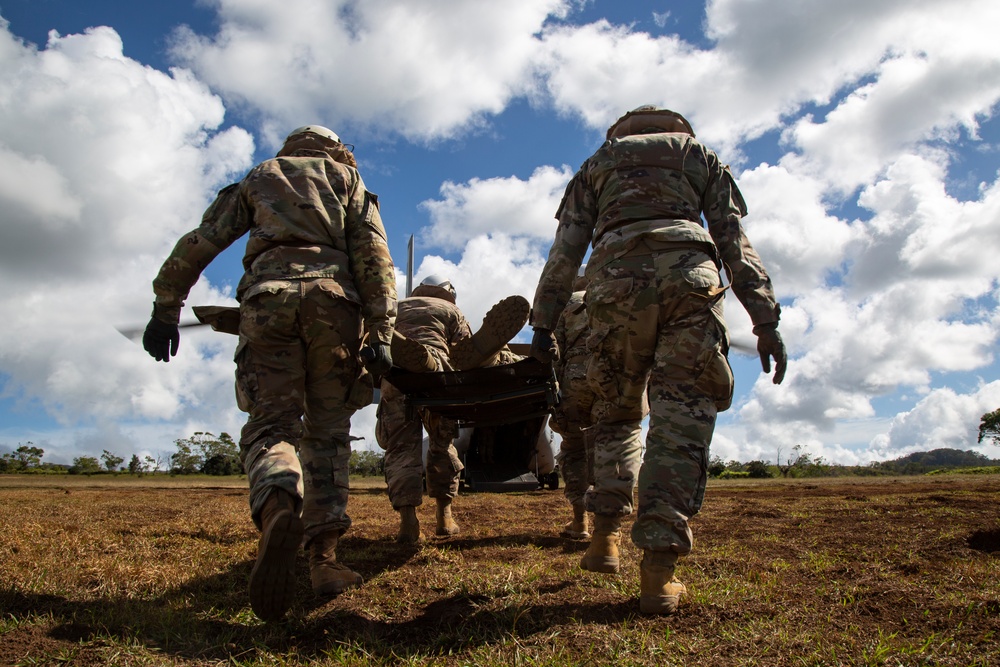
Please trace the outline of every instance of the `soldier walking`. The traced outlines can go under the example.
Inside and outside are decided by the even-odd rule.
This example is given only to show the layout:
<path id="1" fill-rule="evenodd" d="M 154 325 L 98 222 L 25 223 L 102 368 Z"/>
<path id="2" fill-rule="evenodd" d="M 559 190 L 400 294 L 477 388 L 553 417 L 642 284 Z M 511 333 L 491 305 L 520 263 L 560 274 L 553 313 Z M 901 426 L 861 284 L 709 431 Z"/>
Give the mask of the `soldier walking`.
<path id="1" fill-rule="evenodd" d="M 353 412 L 371 401 L 372 384 L 359 355 L 367 334 L 368 371 L 379 376 L 391 367 L 390 347 L 396 308 L 395 276 L 375 195 L 366 190 L 352 153 L 330 129 L 312 124 L 292 131 L 275 157 L 255 166 L 240 182 L 223 189 L 205 213 L 200 226 L 180 239 L 154 280 L 154 311 L 143 338 L 144 347 L 155 359 L 166 362 L 177 353 L 179 315 L 187 295 L 205 267 L 226 248 L 247 233 L 243 275 L 238 286 L 239 342 L 235 356 L 237 404 L 250 416 L 240 435 L 240 458 L 249 480 L 251 517 L 261 533 L 256 561 L 250 576 L 249 595 L 253 611 L 267 622 L 283 618 L 295 596 L 295 561 L 303 540 L 308 551 L 312 588 L 318 596 L 333 596 L 362 583 L 362 577 L 336 560 L 337 542 L 352 523 L 348 513 L 350 422 Z"/>
<path id="2" fill-rule="evenodd" d="M 633 488 L 638 485 L 638 507 L 630 538 L 644 552 L 640 568 L 640 612 L 650 614 L 673 614 L 686 588 L 674 576 L 677 559 L 691 551 L 693 540 L 688 521 L 699 511 L 704 497 L 710 446 L 718 411 L 729 409 L 733 392 L 733 376 L 727 359 L 728 335 L 722 312 L 724 288 L 719 272 L 725 267 L 733 291 L 752 319 L 763 370 L 768 374 L 775 359 L 774 383 L 781 383 L 786 369 L 786 350 L 777 329 L 780 312 L 769 277 L 739 222 L 748 211 L 731 173 L 714 152 L 698 142 L 688 121 L 673 111 L 644 105 L 624 115 L 609 128 L 606 141 L 580 168 L 569 183 L 556 215 L 559 226 L 534 297 L 530 323 L 534 330 L 531 355 L 546 362 L 559 354 L 553 333 L 589 244 L 593 249 L 586 271 L 588 282 L 585 300 L 590 328 L 588 381 L 601 404 L 595 427 L 594 485 L 586 496 L 587 509 L 595 513 L 593 536 L 580 566 L 587 571 L 618 572 L 621 518 L 632 513 Z M 645 454 L 640 467 L 642 404 L 648 389 L 650 417 Z"/>
<path id="3" fill-rule="evenodd" d="M 395 335 L 392 342 L 393 359 L 396 366 L 412 372 L 435 372 L 461 370 L 516 361 L 505 345 L 526 323 L 529 303 L 521 296 L 512 296 L 502 300 L 488 312 L 480 329 L 475 334 L 456 302 L 457 293 L 450 280 L 434 274 L 423 279 L 409 297 L 399 301 Z M 436 536 L 458 535 L 460 528 L 452 513 L 452 504 L 459 491 L 460 474 L 464 466 L 454 445 L 458 430 L 457 422 L 426 411 L 418 417 L 407 408 L 404 395 L 388 380 L 382 381 L 375 438 L 385 451 L 385 470 L 389 499 L 401 518 L 397 540 L 401 543 L 416 543 L 424 540 L 415 509 L 422 504 L 424 464 L 422 454 L 422 426 L 427 430 L 429 442 L 426 469 L 428 495 L 436 501 Z"/>

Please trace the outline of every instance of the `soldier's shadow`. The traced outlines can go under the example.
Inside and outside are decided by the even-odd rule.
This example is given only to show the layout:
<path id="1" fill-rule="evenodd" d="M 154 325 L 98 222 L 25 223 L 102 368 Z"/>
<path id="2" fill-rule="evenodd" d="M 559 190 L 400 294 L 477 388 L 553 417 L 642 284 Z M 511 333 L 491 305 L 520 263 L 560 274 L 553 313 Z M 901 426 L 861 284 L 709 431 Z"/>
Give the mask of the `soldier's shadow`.
<path id="1" fill-rule="evenodd" d="M 619 603 L 536 605 L 519 611 L 517 624 L 512 629 L 508 610 L 484 596 L 458 593 L 428 602 L 399 622 L 368 618 L 343 601 L 317 598 L 311 591 L 307 559 L 301 556 L 297 563 L 298 586 L 295 602 L 286 622 L 266 624 L 258 620 L 248 607 L 247 584 L 253 563 L 250 559 L 208 576 L 196 576 L 154 598 L 140 599 L 123 595 L 92 599 L 72 599 L 61 595 L 39 594 L 12 588 L 0 588 L 0 606 L 12 619 L 51 618 L 46 637 L 78 646 L 109 636 L 127 645 L 139 643 L 150 650 L 179 659 L 218 662 L 257 655 L 261 649 L 276 653 L 293 650 L 298 657 L 320 658 L 335 646 L 356 645 L 368 654 L 391 660 L 396 656 L 426 653 L 434 655 L 532 635 L 572 617 L 582 623 L 616 624 L 636 616 L 635 604 Z M 382 573 L 402 567 L 422 551 L 423 545 L 398 545 L 391 539 L 346 538 L 337 554 L 368 581 Z M 458 550 L 494 546 L 529 545 L 572 552 L 585 549 L 587 544 L 561 538 L 532 535 L 513 535 L 483 538 L 450 539 L 438 543 Z M 542 593 L 554 593 L 576 583 L 567 581 L 548 586 Z M 8 656 L 0 649 L 0 657 L 16 662 L 40 657 L 36 655 Z"/>

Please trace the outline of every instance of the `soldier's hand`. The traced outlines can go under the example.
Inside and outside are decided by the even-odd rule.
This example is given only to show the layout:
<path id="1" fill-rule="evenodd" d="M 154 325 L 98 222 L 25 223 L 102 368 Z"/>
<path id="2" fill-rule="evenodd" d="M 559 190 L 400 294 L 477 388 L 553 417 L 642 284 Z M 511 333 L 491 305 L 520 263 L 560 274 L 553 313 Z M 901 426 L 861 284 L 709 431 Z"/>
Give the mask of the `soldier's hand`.
<path id="1" fill-rule="evenodd" d="M 176 356 L 179 344 L 179 331 L 177 323 L 165 322 L 152 316 L 144 332 L 142 342 L 145 350 L 158 361 L 169 362 L 171 356 Z"/>
<path id="2" fill-rule="evenodd" d="M 764 373 L 770 373 L 771 367 L 770 361 L 773 357 L 775 364 L 775 370 L 773 378 L 773 384 L 780 384 L 785 374 L 787 365 L 787 355 L 783 341 L 777 329 L 777 322 L 754 326 L 753 333 L 758 336 L 757 348 Z"/>
<path id="3" fill-rule="evenodd" d="M 530 356 L 543 363 L 548 363 L 559 359 L 559 353 L 558 348 L 553 331 L 548 329 L 540 328 L 533 328 L 534 333 L 530 347 Z"/>
<path id="4" fill-rule="evenodd" d="M 388 344 L 376 341 L 374 343 L 361 349 L 360 355 L 366 369 L 374 376 L 381 376 L 388 372 L 392 366 L 392 361 L 390 347 Z"/>

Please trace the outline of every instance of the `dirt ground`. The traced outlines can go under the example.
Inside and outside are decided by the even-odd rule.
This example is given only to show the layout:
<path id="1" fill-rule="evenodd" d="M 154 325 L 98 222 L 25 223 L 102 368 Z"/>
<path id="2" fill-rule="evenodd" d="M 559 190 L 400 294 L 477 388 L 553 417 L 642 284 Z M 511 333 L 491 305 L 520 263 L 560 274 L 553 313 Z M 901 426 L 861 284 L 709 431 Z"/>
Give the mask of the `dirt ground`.
<path id="1" fill-rule="evenodd" d="M 637 610 L 639 552 L 629 543 L 626 523 L 620 575 L 586 574 L 576 566 L 587 544 L 557 536 L 569 513 L 561 491 L 461 495 L 455 504 L 461 535 L 406 548 L 393 542 L 397 521 L 381 488 L 356 489 L 349 510 L 355 522 L 337 555 L 364 576 L 366 585 L 333 601 L 316 600 L 308 589 L 308 571 L 302 559 L 299 596 L 287 627 L 263 638 L 243 598 L 257 536 L 245 516 L 245 493 L 240 489 L 13 488 L 0 483 L 0 611 L 8 620 L 0 628 L 0 664 L 99 664 L 107 659 L 109 645 L 136 644 L 173 664 L 250 664 L 266 653 L 275 664 L 391 664 L 402 657 L 413 664 L 678 664 L 725 665 L 880 664 L 1000 665 L 1000 476 L 947 476 L 914 478 L 712 482 L 702 512 L 692 521 L 696 549 L 677 570 L 690 592 L 673 618 L 643 617 Z M 9 537 L 23 511 L 31 513 L 37 542 L 57 541 L 89 511 L 106 518 L 125 512 L 121 527 L 106 523 L 117 544 L 141 559 L 140 545 L 174 531 L 207 553 L 187 554 L 188 541 L 161 553 L 191 562 L 186 575 L 164 571 L 161 581 L 109 584 L 100 577 L 153 576 L 138 562 L 139 575 L 114 574 L 126 565 L 101 565 L 109 548 L 99 535 L 100 553 L 64 563 L 68 573 L 52 574 L 45 553 Z M 156 605 L 197 618 L 184 639 L 167 639 L 179 622 Z M 426 533 L 433 533 L 433 503 L 426 503 L 417 511 Z M 199 563 L 222 563 L 216 572 L 197 572 Z M 128 623 L 114 605 L 141 614 Z M 84 503 L 78 510 L 63 507 L 69 497 Z"/>

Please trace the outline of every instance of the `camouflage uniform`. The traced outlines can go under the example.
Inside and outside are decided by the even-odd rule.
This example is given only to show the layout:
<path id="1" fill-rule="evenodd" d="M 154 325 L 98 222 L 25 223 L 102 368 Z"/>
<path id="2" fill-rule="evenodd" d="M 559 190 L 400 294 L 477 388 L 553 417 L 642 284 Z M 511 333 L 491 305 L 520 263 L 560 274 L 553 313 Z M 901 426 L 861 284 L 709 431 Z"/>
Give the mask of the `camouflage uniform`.
<path id="1" fill-rule="evenodd" d="M 390 501 L 395 509 L 422 504 L 423 482 L 422 439 L 421 419 L 408 414 L 404 395 L 388 381 L 382 381 L 375 438 L 385 451 L 385 473 Z M 429 295 L 439 288 L 422 285 L 414 289 L 413 296 L 399 301 L 396 330 L 406 337 L 423 345 L 437 363 L 437 371 L 454 371 L 449 360 L 449 349 L 460 341 L 472 336 L 471 327 L 458 307 L 448 299 Z M 464 468 L 453 442 L 458 430 L 455 421 L 424 413 L 422 421 L 428 433 L 427 474 L 428 495 L 433 498 L 453 498 L 458 494 L 459 474 Z"/>
<path id="2" fill-rule="evenodd" d="M 779 311 L 770 281 L 740 222 L 746 206 L 727 166 L 689 133 L 641 128 L 637 133 L 611 138 L 584 163 L 569 184 L 557 214 L 558 230 L 535 294 L 530 325 L 554 331 L 589 243 L 594 247 L 586 268 L 588 287 L 585 298 L 591 332 L 586 344 L 593 357 L 588 370 L 588 381 L 602 403 L 595 428 L 595 484 L 587 496 L 588 510 L 610 517 L 631 514 L 634 486 L 639 485 L 639 506 L 632 532 L 633 542 L 642 549 L 687 554 L 693 545 L 688 520 L 699 511 L 704 495 L 709 452 L 717 411 L 729 408 L 734 382 L 727 359 L 728 335 L 722 315 L 723 288 L 719 270 L 725 263 L 733 290 L 756 325 L 778 321 Z M 651 413 L 645 453 L 640 472 L 642 401 L 647 389 Z"/>
<path id="3" fill-rule="evenodd" d="M 589 327 L 584 301 L 584 291 L 577 291 L 572 293 L 554 331 L 560 355 L 553 368 L 559 383 L 560 402 L 553 411 L 549 423 L 552 429 L 562 437 L 557 459 L 565 484 L 564 495 L 571 505 L 583 501 L 585 493 L 593 482 L 593 447 L 592 414 L 594 395 L 587 381 L 587 369 L 590 356 L 586 348 Z"/>
<path id="4" fill-rule="evenodd" d="M 334 148 L 303 133 L 286 143 L 277 157 L 258 164 L 242 181 L 223 189 L 204 215 L 201 225 L 180 239 L 154 281 L 154 318 L 175 323 L 188 293 L 209 261 L 245 234 L 249 234 L 243 263 L 245 271 L 236 291 L 240 306 L 239 342 L 235 356 L 237 403 L 250 416 L 240 438 L 241 459 L 249 480 L 251 513 L 259 528 L 261 508 L 272 488 L 284 489 L 300 502 L 307 541 L 326 532 L 343 533 L 352 523 L 347 513 L 350 419 L 354 411 L 371 401 L 371 381 L 358 358 L 364 332 L 387 345 L 391 341 L 396 303 L 395 276 L 375 195 L 366 190 L 351 153 L 341 144 Z"/>

